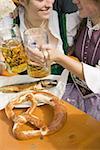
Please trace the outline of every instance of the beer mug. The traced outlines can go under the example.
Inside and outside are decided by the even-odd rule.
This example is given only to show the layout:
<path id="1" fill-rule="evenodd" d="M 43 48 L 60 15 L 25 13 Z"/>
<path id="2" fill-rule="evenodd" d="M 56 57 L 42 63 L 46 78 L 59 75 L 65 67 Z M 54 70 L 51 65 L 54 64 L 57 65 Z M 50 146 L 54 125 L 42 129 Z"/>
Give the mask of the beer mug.
<path id="1" fill-rule="evenodd" d="M 5 63 L 7 67 L 7 70 L 11 73 L 20 73 L 26 70 L 27 68 L 26 57 L 24 49 L 21 38 L 18 26 L 16 25 L 12 26 L 14 27 L 3 29 L 5 30 L 0 30 L 0 49 L 2 53 L 5 60 Z"/>
<path id="2" fill-rule="evenodd" d="M 47 44 L 48 42 L 48 36 L 46 30 L 42 28 L 29 28 L 31 29 L 27 29 L 24 33 L 24 45 L 26 48 L 29 47 L 34 51 L 35 50 L 37 50 L 37 47 L 42 46 L 40 45 Z M 29 76 L 36 78 L 40 78 L 48 76 L 50 73 L 50 66 L 48 62 L 44 62 L 44 65 L 42 66 L 36 65 L 33 63 L 32 63 L 31 59 L 30 61 L 28 57 L 27 62 L 27 71 Z M 41 52 L 43 52 L 42 50 Z"/>

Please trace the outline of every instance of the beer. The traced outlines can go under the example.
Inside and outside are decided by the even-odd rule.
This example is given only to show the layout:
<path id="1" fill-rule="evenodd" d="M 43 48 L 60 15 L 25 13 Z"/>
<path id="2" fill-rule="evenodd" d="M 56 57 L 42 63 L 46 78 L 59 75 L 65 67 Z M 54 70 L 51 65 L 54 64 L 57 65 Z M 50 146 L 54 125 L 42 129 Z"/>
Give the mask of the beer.
<path id="1" fill-rule="evenodd" d="M 5 63 L 7 67 L 7 70 L 11 73 L 20 73 L 26 70 L 27 68 L 26 57 L 23 44 L 22 45 L 22 41 L 19 29 L 17 25 L 14 25 L 14 26 L 4 29 L 0 30 L 0 49 L 2 52 L 4 59 L 5 59 Z"/>
<path id="2" fill-rule="evenodd" d="M 27 69 L 27 73 L 28 71 L 29 76 L 37 78 L 40 78 L 48 76 L 50 73 L 50 69 L 51 71 L 50 67 L 42 66 L 44 67 L 33 65 L 29 59 L 27 63 L 28 63 Z"/>
<path id="3" fill-rule="evenodd" d="M 22 43 L 14 39 L 9 39 L 11 40 L 4 41 L 1 47 L 2 53 L 5 59 L 5 62 L 7 66 L 8 71 L 14 73 L 20 73 L 26 70 L 27 68 L 26 58 L 24 49 Z"/>

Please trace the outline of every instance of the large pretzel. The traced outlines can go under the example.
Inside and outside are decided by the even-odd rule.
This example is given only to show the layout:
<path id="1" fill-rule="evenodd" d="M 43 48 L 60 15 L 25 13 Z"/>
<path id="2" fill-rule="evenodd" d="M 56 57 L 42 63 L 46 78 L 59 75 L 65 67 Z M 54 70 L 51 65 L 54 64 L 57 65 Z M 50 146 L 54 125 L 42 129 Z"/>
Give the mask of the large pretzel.
<path id="1" fill-rule="evenodd" d="M 10 106 L 12 106 L 12 102 L 11 102 L 6 106 L 5 110 L 8 117 L 9 118 L 13 119 L 14 122 L 13 131 L 14 136 L 18 139 L 26 139 L 33 138 L 35 136 L 42 136 L 46 135 L 51 134 L 59 130 L 63 125 L 66 119 L 66 113 L 64 105 L 62 104 L 58 98 L 49 93 L 45 92 L 31 92 L 33 93 L 25 94 L 24 97 L 25 101 L 28 100 L 32 101 L 34 103 L 35 101 L 35 104 L 25 112 L 16 117 L 15 115 L 11 115 L 15 113 L 12 110 L 15 104 L 18 104 L 18 99 L 14 101 L 17 101 L 17 103 L 13 101 L 13 107 Z M 42 94 L 47 96 L 51 98 L 49 100 L 45 99 L 44 102 L 46 104 L 48 104 L 53 107 L 54 111 L 54 116 L 52 121 L 48 126 L 41 120 L 37 117 L 33 115 L 32 114 L 32 110 L 33 112 L 36 106 L 36 99 L 38 103 L 38 96 L 35 95 L 38 94 Z M 30 130 L 24 131 L 20 130 L 23 125 L 27 123 L 27 122 L 31 122 L 30 123 L 40 129 L 37 130 Z M 20 95 L 19 102 L 21 98 L 21 96 Z M 33 107 L 34 105 L 34 109 Z M 23 95 L 22 96 L 23 98 Z"/>

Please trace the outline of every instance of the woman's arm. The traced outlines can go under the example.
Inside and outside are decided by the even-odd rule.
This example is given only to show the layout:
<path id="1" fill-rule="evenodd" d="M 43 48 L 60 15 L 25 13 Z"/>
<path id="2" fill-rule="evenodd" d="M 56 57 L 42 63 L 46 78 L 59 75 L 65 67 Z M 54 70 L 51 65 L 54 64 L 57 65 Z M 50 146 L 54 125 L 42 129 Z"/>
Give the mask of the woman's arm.
<path id="1" fill-rule="evenodd" d="M 65 55 L 56 49 L 53 48 L 49 45 L 45 45 L 41 47 L 42 51 L 37 50 L 38 51 L 32 51 L 31 48 L 29 48 L 27 49 L 28 57 L 34 62 L 38 63 L 40 65 L 44 65 L 42 64 L 46 61 L 50 61 L 51 65 L 54 61 L 55 62 L 59 64 L 70 71 L 71 72 L 81 79 L 84 80 L 83 67 L 82 63 L 78 61 L 77 61 L 70 57 Z M 44 57 L 42 52 L 43 50 L 45 55 L 46 53 L 45 57 L 45 61 L 44 58 Z"/>
<path id="2" fill-rule="evenodd" d="M 83 66 L 81 62 L 77 61 L 74 59 L 68 56 L 64 55 L 58 55 L 55 59 L 56 63 L 57 63 L 63 66 L 63 67 L 67 69 L 78 77 L 82 80 L 84 80 Z"/>
<path id="3" fill-rule="evenodd" d="M 67 56 L 58 52 L 56 49 L 53 49 L 49 47 L 45 47 L 45 50 L 47 50 L 49 54 L 49 58 L 52 63 L 52 61 L 56 61 L 56 63 L 57 63 L 63 66 L 63 67 L 67 69 L 78 77 L 82 80 L 86 80 L 85 81 L 87 85 L 91 90 L 92 91 L 95 93 L 100 93 L 100 60 L 98 61 L 98 65 L 95 66 L 97 67 L 94 67 L 90 65 L 83 63 L 80 62 L 74 59 L 69 56 Z"/>
<path id="4" fill-rule="evenodd" d="M 56 49 L 54 49 L 49 45 L 44 45 L 43 47 L 42 45 L 42 50 L 49 52 L 48 53 L 48 58 L 45 58 L 52 63 L 53 62 L 55 62 L 59 64 L 65 68 L 67 69 L 78 77 L 82 80 L 84 80 L 83 66 L 82 63 L 72 58 L 71 57 L 61 53 Z"/>

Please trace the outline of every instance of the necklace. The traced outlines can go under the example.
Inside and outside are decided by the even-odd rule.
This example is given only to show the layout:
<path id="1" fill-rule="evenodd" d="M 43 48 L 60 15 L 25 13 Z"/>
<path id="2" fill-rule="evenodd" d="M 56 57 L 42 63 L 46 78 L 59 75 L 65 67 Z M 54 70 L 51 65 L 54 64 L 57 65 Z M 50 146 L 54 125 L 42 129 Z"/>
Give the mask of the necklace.
<path id="1" fill-rule="evenodd" d="M 48 20 L 43 20 L 40 26 L 40 28 L 42 28 L 46 29 L 48 26 Z"/>

